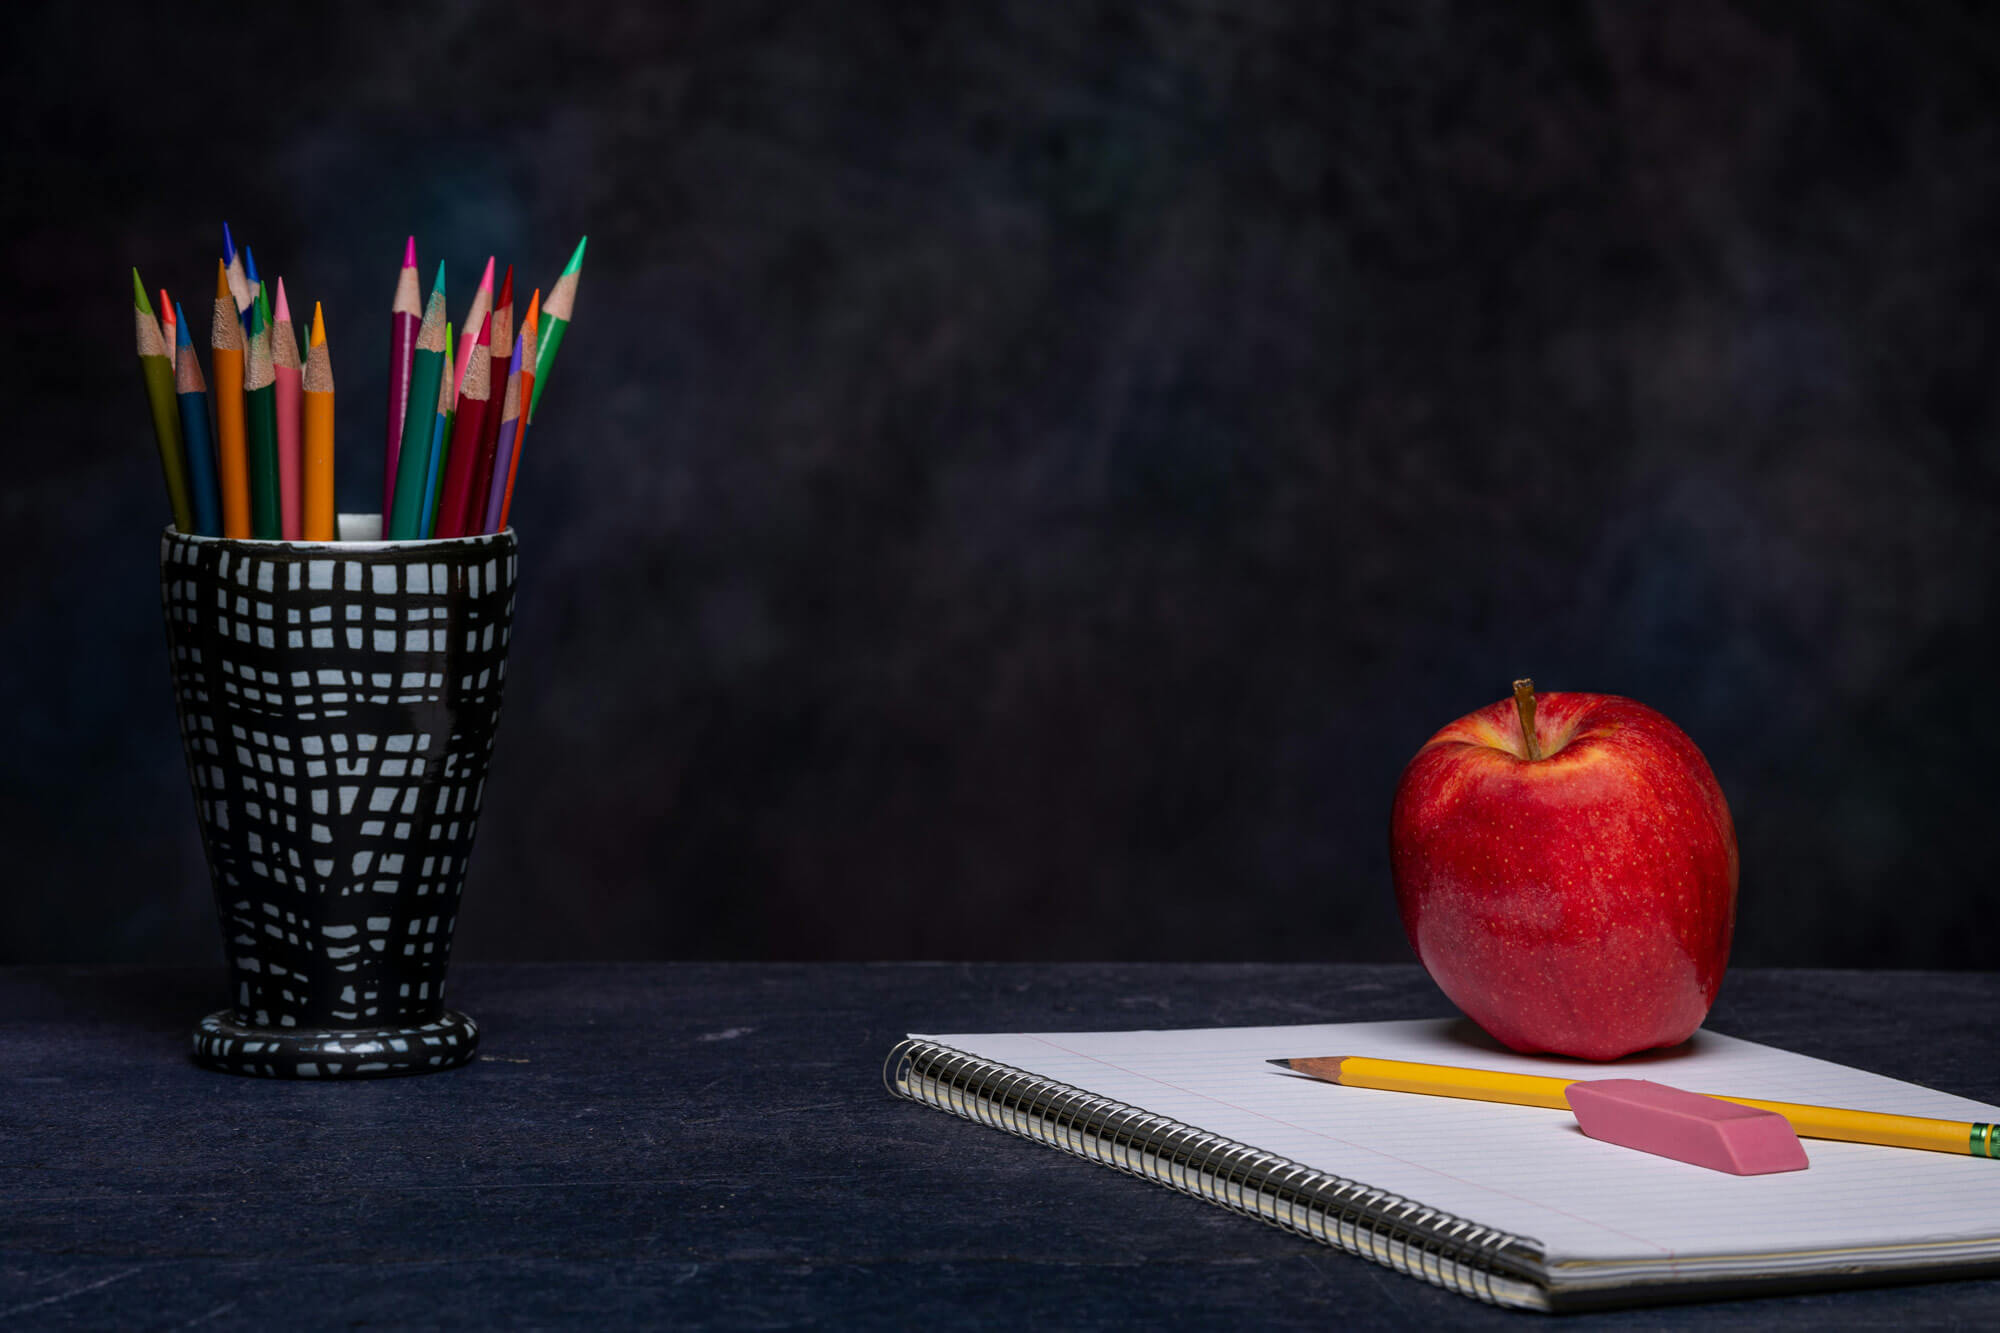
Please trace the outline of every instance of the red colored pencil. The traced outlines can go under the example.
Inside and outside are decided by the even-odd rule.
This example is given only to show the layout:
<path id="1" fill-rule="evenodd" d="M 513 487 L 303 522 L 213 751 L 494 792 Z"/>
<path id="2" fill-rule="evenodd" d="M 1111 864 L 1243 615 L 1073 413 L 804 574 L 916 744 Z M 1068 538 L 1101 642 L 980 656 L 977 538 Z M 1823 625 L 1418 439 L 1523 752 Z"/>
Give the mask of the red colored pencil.
<path id="1" fill-rule="evenodd" d="M 504 386 L 508 384 L 515 341 L 512 302 L 512 265 L 506 271 L 492 311 L 490 380 L 492 388 L 469 495 L 467 519 L 467 534 L 485 531 L 484 522 L 495 467 L 501 421 L 499 408 L 504 399 Z"/>
<path id="2" fill-rule="evenodd" d="M 406 243 L 406 252 L 393 298 L 386 445 L 382 512 L 384 516 L 383 535 L 388 536 L 388 517 L 392 509 L 400 447 L 404 431 L 417 337 L 424 316 L 416 264 L 414 237 L 410 236 Z"/>
<path id="3" fill-rule="evenodd" d="M 490 313 L 482 319 L 466 367 L 457 402 L 436 524 L 432 535 L 441 539 L 469 535 L 468 517 L 471 512 L 471 481 L 476 468 L 486 412 L 491 394 L 490 361 L 490 339 L 492 320 Z"/>

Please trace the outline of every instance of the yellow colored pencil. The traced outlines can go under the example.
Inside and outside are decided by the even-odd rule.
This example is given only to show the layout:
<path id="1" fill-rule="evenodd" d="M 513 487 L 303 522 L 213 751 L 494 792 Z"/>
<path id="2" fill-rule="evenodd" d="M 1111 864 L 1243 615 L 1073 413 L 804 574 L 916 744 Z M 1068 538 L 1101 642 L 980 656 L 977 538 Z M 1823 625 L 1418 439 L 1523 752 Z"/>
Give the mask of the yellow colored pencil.
<path id="1" fill-rule="evenodd" d="M 302 467 L 303 538 L 307 541 L 335 540 L 334 493 L 334 385 L 320 304 L 315 304 L 302 382 L 303 420 Z"/>
<path id="2" fill-rule="evenodd" d="M 1275 1060 L 1270 1062 L 1317 1079 L 1346 1086 L 1567 1110 L 1566 1088 L 1582 1080 L 1359 1057 L 1322 1057 Z M 1988 1123 L 1957 1121 L 1742 1098 L 1717 1093 L 1709 1096 L 1784 1116 L 1799 1136 L 1995 1158 L 2000 1158 L 2000 1128 Z"/>

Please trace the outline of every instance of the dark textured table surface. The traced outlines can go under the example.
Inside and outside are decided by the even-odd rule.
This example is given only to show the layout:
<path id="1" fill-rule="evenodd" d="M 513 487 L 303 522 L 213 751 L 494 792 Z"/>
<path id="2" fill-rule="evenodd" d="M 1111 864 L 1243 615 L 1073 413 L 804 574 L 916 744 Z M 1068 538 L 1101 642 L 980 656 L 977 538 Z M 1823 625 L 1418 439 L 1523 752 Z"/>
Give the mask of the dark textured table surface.
<path id="1" fill-rule="evenodd" d="M 906 1031 L 1190 1026 L 1346 1021 L 1442 1015 L 1447 1006 L 1415 967 L 1227 965 L 674 965 L 460 967 L 452 999 L 484 1025 L 482 1059 L 452 1074 L 345 1085 L 260 1082 L 201 1071 L 186 1058 L 187 1028 L 218 1001 L 219 972 L 13 968 L 0 978 L 0 1324 L 29 1327 L 516 1326 L 617 1323 L 732 1328 L 1033 1324 L 1066 1327 L 1527 1327 L 1537 1316 L 1496 1311 L 1132 1178 L 886 1096 L 878 1074 L 885 1053 Z M 2000 1100 L 2000 974 L 1736 972 L 1710 1021 L 1714 1028 L 1990 1101 Z M 1570 1318 L 1565 1327 L 2000 1326 L 2000 1281 L 1963 1281 Z"/>

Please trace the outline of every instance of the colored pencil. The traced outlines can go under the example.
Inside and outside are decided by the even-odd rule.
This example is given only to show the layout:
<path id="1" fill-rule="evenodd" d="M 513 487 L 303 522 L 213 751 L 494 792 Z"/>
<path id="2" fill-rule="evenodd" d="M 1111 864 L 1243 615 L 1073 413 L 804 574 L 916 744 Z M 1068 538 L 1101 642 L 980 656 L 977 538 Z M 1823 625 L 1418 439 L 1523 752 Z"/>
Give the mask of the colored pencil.
<path id="1" fill-rule="evenodd" d="M 397 467 L 410 391 L 412 364 L 418 330 L 423 318 L 414 237 L 410 236 L 406 242 L 406 251 L 392 302 L 388 411 L 382 509 L 386 537 L 388 517 L 392 510 Z"/>
<path id="2" fill-rule="evenodd" d="M 224 258 L 230 292 L 239 321 L 247 331 L 249 321 L 249 309 L 253 299 L 245 271 L 243 257 L 235 244 L 226 220 L 223 224 L 225 247 Z"/>
<path id="3" fill-rule="evenodd" d="M 335 540 L 334 479 L 335 440 L 334 387 L 321 307 L 315 303 L 309 346 L 302 377 L 303 419 L 302 428 L 302 534 L 305 541 L 326 541 Z"/>
<path id="4" fill-rule="evenodd" d="M 515 342 L 513 312 L 512 265 L 506 271 L 493 307 L 490 349 L 490 377 L 492 392 L 485 410 L 477 461 L 470 487 L 465 531 L 467 535 L 487 531 L 483 525 L 496 464 L 500 425 L 500 410 L 511 373 Z"/>
<path id="5" fill-rule="evenodd" d="M 194 515 L 193 533 L 208 536 L 222 536 L 222 515 L 208 394 L 184 313 L 176 308 L 176 389 L 191 502 Z"/>
<path id="6" fill-rule="evenodd" d="M 508 523 L 518 467 L 529 429 L 540 333 L 540 291 L 536 289 L 531 299 L 524 325 L 523 345 L 520 363 L 522 370 L 522 408 L 506 469 L 506 479 L 496 531 L 504 530 Z"/>
<path id="7" fill-rule="evenodd" d="M 485 491 L 480 493 L 475 482 L 475 495 L 480 498 L 481 510 L 478 532 L 485 533 L 498 532 L 507 478 L 519 425 L 522 374 L 521 369 L 523 335 L 517 335 L 509 362 L 511 369 L 507 376 L 501 410 L 497 413 L 499 446 L 492 463 Z"/>
<path id="8" fill-rule="evenodd" d="M 279 277 L 276 284 L 277 296 L 272 332 L 282 532 L 285 540 L 301 540 L 303 524 L 302 495 L 301 489 L 302 365 L 283 278 Z"/>
<path id="9" fill-rule="evenodd" d="M 244 391 L 253 534 L 256 539 L 279 539 L 283 537 L 278 431 L 272 332 L 266 316 L 265 303 L 259 299 L 251 305 L 252 320 L 244 379 Z"/>
<path id="10" fill-rule="evenodd" d="M 224 537 L 249 538 L 252 534 L 245 418 L 243 329 L 222 261 L 218 262 L 211 345 L 214 386 L 212 397 L 215 416 L 218 469 Z"/>
<path id="11" fill-rule="evenodd" d="M 188 489 L 174 381 L 173 351 L 162 342 L 162 327 L 152 309 L 136 267 L 133 271 L 136 341 L 143 382 L 153 420 L 154 431 L 175 528 L 182 533 L 190 532 L 193 518 Z"/>
<path id="12" fill-rule="evenodd" d="M 1575 1079 L 1357 1057 L 1317 1057 L 1270 1061 L 1317 1079 L 1346 1086 L 1568 1110 L 1565 1091 Z M 1779 1114 L 1790 1122 L 1798 1136 L 2000 1158 L 2000 1130 L 1991 1124 L 1822 1107 L 1709 1094 L 1734 1103 Z"/>
<path id="13" fill-rule="evenodd" d="M 416 529 L 412 535 L 426 540 L 433 535 L 450 426 L 452 388 L 451 373 L 453 362 L 453 326 L 447 321 L 445 352 L 439 375 L 440 383 L 431 436 L 427 446 L 425 476 Z"/>
<path id="14" fill-rule="evenodd" d="M 262 304 L 264 308 L 266 326 L 270 326 L 271 314 L 264 285 L 258 272 L 251 249 L 247 245 L 242 248 L 246 267 L 246 280 L 249 297 L 253 307 Z"/>
<path id="15" fill-rule="evenodd" d="M 166 290 L 162 287 L 159 291 L 160 304 L 158 313 L 163 343 L 171 365 L 177 357 L 176 349 L 178 345 L 176 309 Z"/>
<path id="16" fill-rule="evenodd" d="M 445 351 L 444 344 L 445 309 L 444 266 L 440 263 L 414 347 L 409 394 L 390 510 L 385 515 L 384 536 L 390 540 L 404 540 L 419 536 L 430 440 L 435 427 L 434 419 Z"/>
<path id="17" fill-rule="evenodd" d="M 471 338 L 480 328 L 483 321 L 490 312 L 493 298 L 494 256 L 489 258 L 465 319 L 458 327 L 466 331 L 468 338 L 459 346 L 453 374 L 453 394 L 460 392 L 474 346 Z"/>
<path id="18" fill-rule="evenodd" d="M 587 235 L 580 240 L 564 270 L 543 305 L 543 320 L 539 338 L 533 390 L 526 417 L 532 419 L 537 409 L 555 358 L 571 319 L 587 240 Z"/>
<path id="19" fill-rule="evenodd" d="M 438 516 L 433 535 L 443 538 L 469 536 L 473 530 L 473 489 L 491 396 L 490 339 L 492 320 L 490 312 L 480 323 L 455 404 Z"/>

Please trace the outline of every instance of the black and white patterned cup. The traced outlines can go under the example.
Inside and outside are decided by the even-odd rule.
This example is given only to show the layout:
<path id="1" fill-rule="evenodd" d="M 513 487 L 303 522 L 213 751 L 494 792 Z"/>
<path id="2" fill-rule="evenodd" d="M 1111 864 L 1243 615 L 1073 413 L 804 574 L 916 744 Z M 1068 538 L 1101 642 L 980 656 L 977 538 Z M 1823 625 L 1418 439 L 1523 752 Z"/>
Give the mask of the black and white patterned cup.
<path id="1" fill-rule="evenodd" d="M 225 944 L 234 1005 L 202 1020 L 193 1035 L 194 1058 L 212 1069 L 272 1077 L 359 1078 L 437 1071 L 466 1063 L 478 1048 L 477 1025 L 443 1005 L 450 946 L 501 707 L 517 565 L 514 532 L 458 539 L 382 542 L 374 515 L 342 515 L 335 543 L 234 540 L 164 532 L 161 564 L 163 607 L 182 736 Z"/>

